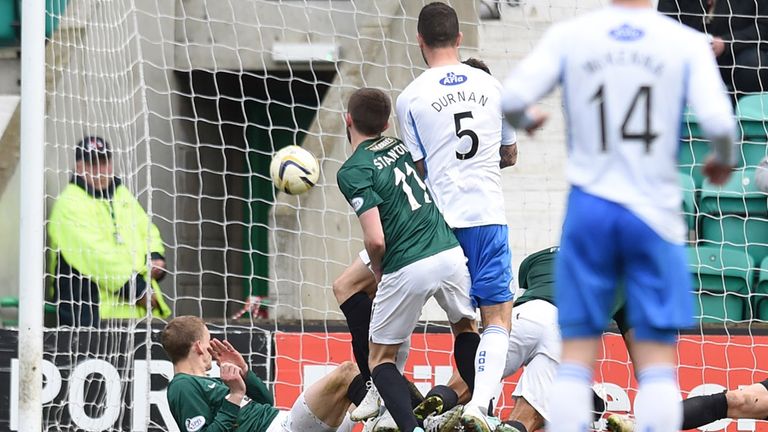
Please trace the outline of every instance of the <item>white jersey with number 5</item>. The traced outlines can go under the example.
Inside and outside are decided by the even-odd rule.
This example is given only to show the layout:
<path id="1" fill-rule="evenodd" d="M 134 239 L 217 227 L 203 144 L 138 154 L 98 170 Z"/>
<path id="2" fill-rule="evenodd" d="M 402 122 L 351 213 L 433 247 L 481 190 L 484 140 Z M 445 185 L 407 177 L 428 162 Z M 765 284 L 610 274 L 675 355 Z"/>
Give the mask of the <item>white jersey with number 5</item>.
<path id="1" fill-rule="evenodd" d="M 686 104 L 690 104 L 706 136 L 723 136 L 736 131 L 733 114 L 710 47 L 704 36 L 648 8 L 611 6 L 552 27 L 535 49 L 505 81 L 505 110 L 512 111 L 535 102 L 561 83 L 566 116 L 568 154 L 567 177 L 572 184 L 591 194 L 625 206 L 668 241 L 679 243 L 684 239 L 685 227 L 680 210 L 682 200 L 677 169 L 682 114 Z"/>
<path id="2" fill-rule="evenodd" d="M 501 183 L 499 146 L 515 143 L 514 131 L 504 128 L 501 107 L 501 83 L 483 71 L 461 63 L 428 69 L 406 87 L 397 100 L 396 107 L 401 137 L 408 147 L 415 161 L 424 160 L 427 173 L 427 182 L 437 205 L 450 227 L 459 228 L 498 224 L 507 225 Z"/>

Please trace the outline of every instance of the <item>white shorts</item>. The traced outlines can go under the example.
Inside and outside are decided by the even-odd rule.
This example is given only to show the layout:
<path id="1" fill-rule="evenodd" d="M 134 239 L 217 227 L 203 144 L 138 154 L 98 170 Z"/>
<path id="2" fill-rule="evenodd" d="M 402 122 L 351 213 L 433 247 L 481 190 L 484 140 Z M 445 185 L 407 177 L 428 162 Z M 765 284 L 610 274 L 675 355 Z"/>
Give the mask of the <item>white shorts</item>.
<path id="1" fill-rule="evenodd" d="M 266 432 L 334 432 L 338 428 L 327 425 L 314 415 L 309 408 L 304 397 L 303 391 L 295 402 L 290 411 L 280 411 L 276 418 L 270 424 Z"/>
<path id="2" fill-rule="evenodd" d="M 557 318 L 557 308 L 549 302 L 542 300 L 532 300 L 513 308 L 512 327 L 504 375 L 505 377 L 514 374 L 520 367 L 525 366 L 519 382 L 512 394 L 514 396 L 521 396 L 547 420 L 550 420 L 548 413 L 548 392 L 552 385 L 556 369 L 560 360 L 562 343 Z"/>
<path id="3" fill-rule="evenodd" d="M 383 275 L 374 299 L 370 327 L 370 340 L 378 344 L 393 345 L 402 343 L 410 337 L 421 314 L 422 308 L 429 298 L 434 296 L 439 305 L 446 313 L 450 322 L 455 323 L 464 318 L 476 320 L 475 310 L 469 296 L 471 282 L 464 254 L 459 246 L 415 262 L 404 267 L 397 271 Z"/>

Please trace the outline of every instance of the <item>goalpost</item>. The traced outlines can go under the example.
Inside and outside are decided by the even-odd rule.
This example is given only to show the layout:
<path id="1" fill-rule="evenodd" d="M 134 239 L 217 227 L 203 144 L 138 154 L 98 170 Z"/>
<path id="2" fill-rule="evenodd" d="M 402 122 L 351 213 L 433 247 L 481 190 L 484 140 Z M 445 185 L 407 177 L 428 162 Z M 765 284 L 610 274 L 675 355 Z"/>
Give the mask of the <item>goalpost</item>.
<path id="1" fill-rule="evenodd" d="M 24 180 L 18 357 L 6 359 L 10 408 L 0 412 L 0 429 L 116 431 L 178 430 L 165 403 L 164 389 L 173 372 L 158 341 L 163 319 L 105 320 L 101 329 L 60 327 L 50 283 L 57 273 L 47 260 L 58 253 L 43 238 L 41 221 L 72 177 L 75 144 L 85 136 L 100 136 L 111 144 L 116 174 L 139 201 L 161 233 L 168 273 L 159 285 L 175 315 L 202 315 L 216 337 L 228 337 L 275 392 L 278 407 L 287 410 L 301 390 L 327 372 L 329 366 L 353 358 L 346 327 L 332 293 L 332 283 L 363 247 L 356 218 L 338 190 L 334 176 L 349 152 L 342 116 L 348 96 L 360 86 L 378 87 L 394 98 L 425 66 L 416 42 L 416 17 L 427 0 L 50 0 L 44 23 L 26 20 L 43 1 L 24 1 L 23 84 L 40 90 L 24 87 L 22 106 L 31 111 L 22 125 L 22 170 L 45 184 Z M 691 270 L 697 285 L 699 314 L 708 324 L 682 336 L 679 371 L 684 395 L 762 381 L 766 369 L 760 362 L 768 346 L 760 295 L 768 292 L 768 270 L 758 262 L 768 247 L 761 229 L 768 220 L 765 197 L 750 179 L 761 151 L 765 157 L 765 116 L 759 108 L 741 116 L 745 139 L 749 144 L 729 190 L 715 190 L 699 179 L 703 144 L 693 118 L 682 126 L 681 179 L 688 194 L 682 204 L 691 228 Z M 532 140 L 520 133 L 518 166 L 502 171 L 515 274 L 524 256 L 558 243 L 566 196 L 564 123 L 558 93 L 543 102 L 552 122 Z M 444 0 L 456 8 L 464 36 L 463 58 L 478 57 L 502 80 L 552 23 L 606 4 L 608 0 Z M 430 302 L 415 333 L 406 375 L 424 390 L 450 377 L 452 341 L 444 315 Z M 289 144 L 300 144 L 318 158 L 322 172 L 317 186 L 301 196 L 287 196 L 271 187 L 268 169 L 271 154 Z M 596 379 L 610 396 L 609 411 L 628 412 L 637 387 L 618 336 L 608 335 Z M 512 403 L 508 384 L 497 404 L 505 415 Z M 43 292 L 46 296 L 45 331 L 38 322 Z M 731 430 L 748 430 L 754 423 L 731 424 Z M 46 45 L 42 47 L 43 24 L 49 25 Z M 45 109 L 33 108 L 34 99 L 44 99 Z"/>

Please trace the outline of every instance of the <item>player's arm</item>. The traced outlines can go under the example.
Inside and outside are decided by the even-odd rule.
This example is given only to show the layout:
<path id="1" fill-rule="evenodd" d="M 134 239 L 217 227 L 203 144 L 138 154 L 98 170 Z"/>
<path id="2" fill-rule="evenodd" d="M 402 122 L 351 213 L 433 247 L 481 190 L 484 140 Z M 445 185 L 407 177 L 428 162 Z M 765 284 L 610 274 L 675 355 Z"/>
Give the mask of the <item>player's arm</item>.
<path id="1" fill-rule="evenodd" d="M 543 124 L 547 116 L 532 105 L 551 92 L 560 80 L 562 66 L 561 57 L 560 26 L 549 29 L 532 53 L 527 56 L 505 81 L 502 96 L 502 109 L 507 120 L 513 127 L 531 132 Z"/>
<path id="2" fill-rule="evenodd" d="M 359 218 L 364 237 L 364 245 L 370 259 L 370 267 L 378 282 L 381 277 L 381 264 L 385 249 L 383 229 L 379 216 L 378 205 L 383 201 L 373 188 L 373 165 L 357 164 L 348 166 L 344 164 L 337 174 L 337 182 L 341 191 Z"/>
<path id="3" fill-rule="evenodd" d="M 255 402 L 262 404 L 274 405 L 274 399 L 272 394 L 268 389 L 264 382 L 252 371 L 249 370 L 244 379 L 246 387 L 246 395 Z"/>
<path id="4" fill-rule="evenodd" d="M 401 94 L 397 99 L 395 107 L 396 111 L 401 140 L 405 143 L 413 159 L 417 173 L 425 180 L 428 174 L 426 170 L 424 149 L 419 137 L 414 117 L 410 109 L 410 97 L 406 94 Z"/>
<path id="5" fill-rule="evenodd" d="M 500 150 L 500 168 L 504 168 L 516 165 L 518 153 L 517 138 L 515 132 L 506 121 L 502 120 L 502 138 Z"/>
<path id="6" fill-rule="evenodd" d="M 725 87 L 720 76 L 717 64 L 711 51 L 702 36 L 702 38 L 689 46 L 688 72 L 690 74 L 686 91 L 689 103 L 705 136 L 710 140 L 712 153 L 703 167 L 703 172 L 714 184 L 721 184 L 728 180 L 732 168 L 735 164 L 736 150 L 736 125 L 731 104 L 728 98 Z"/>
<path id="7" fill-rule="evenodd" d="M 363 240 L 365 248 L 369 255 L 371 262 L 371 269 L 376 277 L 377 281 L 381 280 L 381 267 L 382 261 L 386 247 L 382 224 L 381 223 L 378 207 L 374 207 L 360 214 L 359 218 L 363 232 Z"/>

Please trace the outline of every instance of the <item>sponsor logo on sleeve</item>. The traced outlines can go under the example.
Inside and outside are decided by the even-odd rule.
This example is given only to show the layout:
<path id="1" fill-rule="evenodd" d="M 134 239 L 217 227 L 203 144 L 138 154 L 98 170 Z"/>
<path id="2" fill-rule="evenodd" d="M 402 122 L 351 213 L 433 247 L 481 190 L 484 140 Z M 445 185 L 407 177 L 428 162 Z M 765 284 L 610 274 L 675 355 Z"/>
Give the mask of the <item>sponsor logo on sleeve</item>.
<path id="1" fill-rule="evenodd" d="M 642 29 L 630 26 L 629 24 L 624 24 L 619 27 L 611 30 L 609 33 L 612 38 L 620 41 L 629 42 L 634 41 L 640 39 L 644 36 L 644 32 Z"/>
<path id="2" fill-rule="evenodd" d="M 446 86 L 451 86 L 461 84 L 467 81 L 467 76 L 453 73 L 454 72 L 449 72 L 446 76 L 439 81 L 440 84 Z"/>
<path id="3" fill-rule="evenodd" d="M 195 417 L 186 419 L 185 426 L 188 432 L 195 432 L 200 430 L 204 426 L 206 422 L 205 417 L 201 416 L 197 416 Z"/>
<path id="4" fill-rule="evenodd" d="M 216 387 L 216 383 L 212 383 L 207 386 L 210 389 L 214 389 Z"/>
<path id="5" fill-rule="evenodd" d="M 361 197 L 356 197 L 351 200 L 351 204 L 353 208 L 355 211 L 359 211 L 362 207 L 364 203 L 364 199 Z"/>

